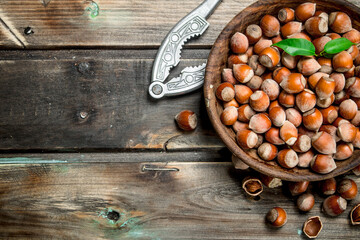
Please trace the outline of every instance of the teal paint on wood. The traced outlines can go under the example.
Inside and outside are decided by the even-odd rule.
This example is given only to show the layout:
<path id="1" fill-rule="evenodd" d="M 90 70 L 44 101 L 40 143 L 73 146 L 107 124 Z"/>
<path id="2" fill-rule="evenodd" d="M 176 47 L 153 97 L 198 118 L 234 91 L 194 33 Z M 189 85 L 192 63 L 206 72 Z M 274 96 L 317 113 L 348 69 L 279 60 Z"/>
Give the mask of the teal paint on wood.
<path id="1" fill-rule="evenodd" d="M 19 157 L 14 157 L 12 158 L 0 158 L 0 164 L 49 164 L 62 163 L 66 163 L 69 161 L 75 161 L 79 159 L 71 159 L 65 160 L 47 159 L 37 158 Z"/>

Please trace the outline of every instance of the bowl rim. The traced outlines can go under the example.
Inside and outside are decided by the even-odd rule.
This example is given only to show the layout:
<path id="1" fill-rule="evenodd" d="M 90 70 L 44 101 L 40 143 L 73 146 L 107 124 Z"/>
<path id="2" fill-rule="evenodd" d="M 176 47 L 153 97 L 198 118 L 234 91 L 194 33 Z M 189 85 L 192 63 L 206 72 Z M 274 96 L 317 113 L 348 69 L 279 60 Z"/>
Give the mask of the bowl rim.
<path id="1" fill-rule="evenodd" d="M 204 85 L 204 96 L 207 112 L 211 122 L 215 130 L 227 147 L 234 155 L 242 160 L 252 168 L 261 173 L 274 177 L 290 181 L 320 181 L 346 173 L 360 164 L 360 154 L 355 154 L 350 158 L 345 160 L 341 160 L 341 162 L 348 162 L 350 163 L 337 169 L 327 174 L 319 174 L 311 171 L 310 168 L 301 169 L 295 168 L 299 170 L 294 172 L 294 169 L 287 169 L 283 168 L 279 169 L 279 166 L 274 166 L 262 160 L 257 159 L 249 155 L 239 147 L 234 138 L 230 136 L 231 132 L 235 135 L 235 133 L 229 128 L 223 125 L 217 112 L 219 107 L 218 101 L 215 95 L 215 87 L 213 83 L 220 74 L 223 67 L 219 66 L 220 56 L 223 55 L 224 44 L 228 45 L 230 36 L 234 33 L 235 29 L 238 24 L 237 20 L 247 16 L 247 15 L 251 13 L 251 8 L 257 8 L 264 5 L 270 5 L 288 2 L 295 2 L 300 3 L 297 1 L 265 0 L 259 0 L 245 8 L 234 17 L 225 27 L 221 32 L 213 45 L 208 58 L 205 74 Z M 335 4 L 334 6 L 341 8 L 346 8 L 345 12 L 356 14 L 360 14 L 360 8 L 349 2 L 342 0 L 323 0 L 317 1 L 311 0 L 307 2 L 322 2 L 328 4 Z"/>

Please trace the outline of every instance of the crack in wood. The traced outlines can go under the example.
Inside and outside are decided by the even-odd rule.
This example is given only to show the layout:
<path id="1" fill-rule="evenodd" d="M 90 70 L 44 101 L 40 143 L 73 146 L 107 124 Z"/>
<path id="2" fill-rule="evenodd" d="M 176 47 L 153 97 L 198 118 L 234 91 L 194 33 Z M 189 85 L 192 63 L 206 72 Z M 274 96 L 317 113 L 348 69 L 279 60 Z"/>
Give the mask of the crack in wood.
<path id="1" fill-rule="evenodd" d="M 47 5 L 52 1 L 50 0 L 41 0 L 43 6 L 46 7 L 47 7 Z"/>
<path id="2" fill-rule="evenodd" d="M 24 48 L 26 48 L 25 44 L 21 41 L 8 25 L 6 24 L 2 18 L 0 18 L 0 22 L 13 36 L 22 46 Z"/>

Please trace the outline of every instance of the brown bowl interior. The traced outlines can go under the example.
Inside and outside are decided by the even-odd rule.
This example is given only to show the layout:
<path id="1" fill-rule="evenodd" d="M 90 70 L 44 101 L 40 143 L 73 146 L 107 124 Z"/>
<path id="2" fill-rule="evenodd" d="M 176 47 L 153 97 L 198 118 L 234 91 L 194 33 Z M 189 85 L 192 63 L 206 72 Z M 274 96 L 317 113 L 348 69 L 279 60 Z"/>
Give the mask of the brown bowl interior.
<path id="1" fill-rule="evenodd" d="M 333 172 L 323 175 L 315 173 L 307 169 L 293 168 L 295 169 L 285 169 L 278 165 L 276 161 L 266 162 L 257 157 L 253 150 L 247 151 L 242 150 L 236 143 L 234 131 L 230 128 L 223 125 L 220 120 L 220 115 L 223 108 L 221 102 L 216 99 L 215 94 L 216 87 L 221 83 L 221 72 L 226 66 L 227 59 L 229 55 L 229 41 L 231 36 L 236 32 L 244 32 L 245 27 L 251 24 L 259 24 L 260 19 L 266 14 L 277 16 L 278 11 L 284 7 L 290 7 L 295 9 L 301 2 L 294 0 L 260 0 L 246 8 L 231 20 L 221 33 L 214 44 L 210 53 L 206 69 L 204 88 L 205 102 L 210 119 L 215 129 L 219 135 L 231 152 L 241 159 L 252 168 L 262 173 L 285 180 L 294 181 L 317 181 L 340 175 L 352 169 L 360 164 L 360 151 L 356 150 L 351 158 L 343 161 L 337 161 L 337 167 Z M 317 10 L 322 10 L 328 13 L 336 11 L 342 11 L 348 14 L 353 19 L 353 27 L 360 30 L 360 9 L 349 2 L 337 0 L 329 0 L 327 1 L 308 1 L 317 3 Z"/>

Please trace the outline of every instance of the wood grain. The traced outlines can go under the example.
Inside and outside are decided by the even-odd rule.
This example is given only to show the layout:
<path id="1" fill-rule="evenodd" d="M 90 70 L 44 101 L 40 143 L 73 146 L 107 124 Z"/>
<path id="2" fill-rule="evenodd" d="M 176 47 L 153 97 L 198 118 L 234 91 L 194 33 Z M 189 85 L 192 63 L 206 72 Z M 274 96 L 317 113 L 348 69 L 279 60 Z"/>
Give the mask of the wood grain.
<path id="1" fill-rule="evenodd" d="M 155 168 L 177 169 L 179 171 L 142 171 L 144 164 L 136 163 L 91 163 L 83 164 L 0 165 L 0 197 L 1 209 L 0 213 L 1 237 L 6 238 L 16 237 L 30 239 L 179 239 L 300 239 L 305 237 L 300 230 L 307 217 L 314 215 L 320 215 L 324 223 L 324 228 L 318 239 L 357 239 L 358 231 L 350 226 L 348 216 L 350 209 L 360 198 L 350 202 L 347 211 L 338 218 L 328 218 L 320 212 L 320 206 L 323 199 L 317 195 L 315 206 L 311 213 L 301 214 L 296 209 L 291 198 L 281 194 L 281 189 L 272 190 L 266 189 L 258 201 L 246 198 L 240 186 L 241 180 L 247 173 L 234 170 L 231 163 L 150 163 L 145 166 Z M 265 224 L 264 217 L 267 211 L 276 205 L 284 208 L 288 214 L 288 223 L 282 229 L 272 229 Z M 359 184 L 359 179 L 355 180 Z"/>

